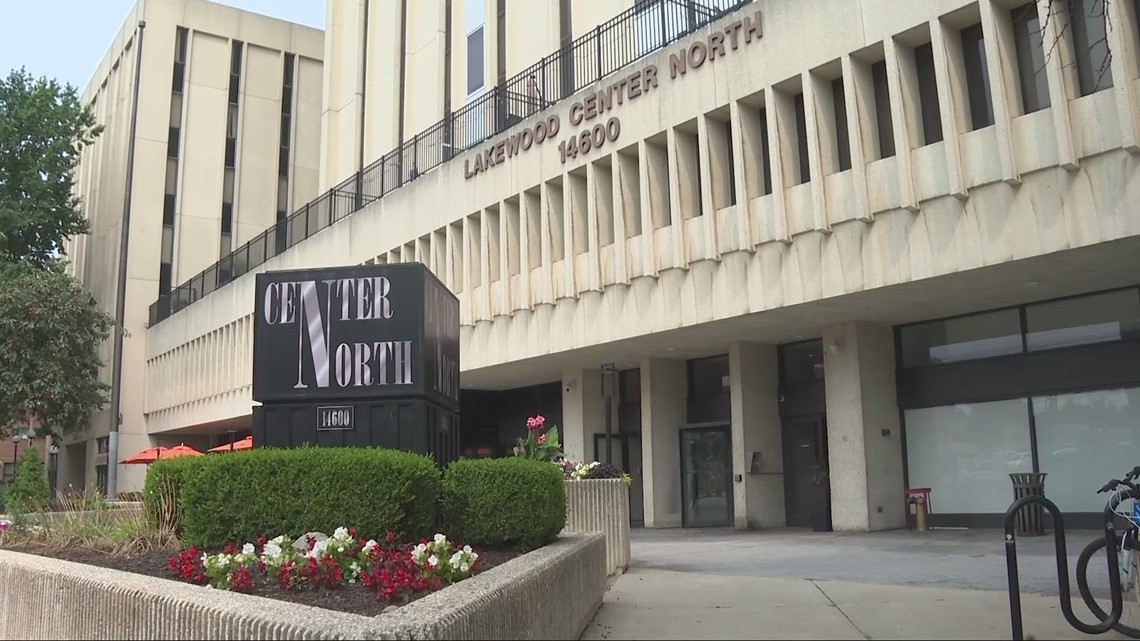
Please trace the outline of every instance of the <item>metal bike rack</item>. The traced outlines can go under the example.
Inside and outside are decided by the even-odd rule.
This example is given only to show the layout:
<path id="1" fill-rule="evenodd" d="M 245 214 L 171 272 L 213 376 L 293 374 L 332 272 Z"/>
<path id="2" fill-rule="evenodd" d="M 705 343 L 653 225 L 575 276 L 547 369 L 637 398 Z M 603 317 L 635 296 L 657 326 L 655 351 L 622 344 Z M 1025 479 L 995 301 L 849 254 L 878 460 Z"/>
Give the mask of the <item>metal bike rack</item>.
<path id="1" fill-rule="evenodd" d="M 1123 607 L 1115 532 L 1114 513 L 1106 507 L 1104 527 L 1111 599 L 1111 609 L 1107 619 L 1091 626 L 1077 619 L 1072 608 L 1065 535 L 1062 513 L 1053 502 L 1043 496 L 1026 496 L 1015 501 L 1007 511 L 1004 521 L 1005 545 L 1012 631 L 1012 638 L 1016 641 L 1024 640 L 1014 525 L 1015 516 L 1020 509 L 1031 504 L 1039 504 L 1049 511 L 1053 519 L 1060 605 L 1066 621 L 1077 630 L 1087 634 L 1099 634 L 1109 631 L 1119 622 Z"/>

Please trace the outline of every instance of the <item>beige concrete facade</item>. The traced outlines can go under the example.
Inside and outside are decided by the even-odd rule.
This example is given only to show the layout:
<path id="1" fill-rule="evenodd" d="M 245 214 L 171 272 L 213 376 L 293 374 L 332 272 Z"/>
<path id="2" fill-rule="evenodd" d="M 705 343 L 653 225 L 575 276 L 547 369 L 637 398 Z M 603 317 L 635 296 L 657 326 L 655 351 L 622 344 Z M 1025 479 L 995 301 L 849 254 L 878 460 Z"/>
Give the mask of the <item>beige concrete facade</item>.
<path id="1" fill-rule="evenodd" d="M 144 410 L 147 387 L 171 383 L 147 378 L 144 367 L 148 308 L 159 296 L 165 232 L 171 234 L 170 285 L 176 287 L 218 261 L 226 251 L 222 243 L 223 195 L 226 178 L 227 112 L 233 42 L 243 42 L 236 119 L 229 123 L 235 141 L 230 248 L 235 248 L 277 222 L 280 133 L 291 136 L 287 186 L 289 205 L 307 202 L 317 194 L 323 45 L 322 31 L 203 0 L 143 0 L 132 8 L 82 96 L 106 131 L 84 153 L 76 183 L 92 228 L 91 235 L 73 240 L 69 250 L 73 271 L 112 317 L 115 312 L 119 252 L 139 22 L 146 20 L 139 85 L 126 302 L 120 453 L 126 456 L 151 445 Z M 110 428 L 109 409 L 95 415 L 87 429 L 61 444 L 60 486 L 95 486 L 97 466 L 106 464 L 105 438 Z M 283 67 L 286 53 L 295 55 L 291 125 L 282 128 Z M 122 490 L 136 489 L 142 484 L 142 466 L 123 466 L 120 475 Z M 187 30 L 180 96 L 174 94 L 180 28 Z M 104 378 L 110 380 L 112 340 L 103 344 Z M 165 212 L 169 193 L 173 192 L 173 212 Z"/>
<path id="2" fill-rule="evenodd" d="M 679 526 L 683 519 L 678 431 L 686 423 L 687 359 L 728 354 L 732 452 L 732 521 L 739 527 L 780 527 L 785 517 L 777 345 L 818 337 L 825 350 L 827 430 L 834 528 L 860 530 L 899 527 L 903 522 L 904 453 L 896 392 L 895 325 L 1137 284 L 1140 237 L 1140 42 L 1133 3 L 1109 2 L 1112 88 L 1081 95 L 1072 61 L 1072 44 L 1063 38 L 1042 68 L 1051 105 L 1031 111 L 1024 106 L 1011 20 L 1008 0 L 753 2 L 442 165 L 270 260 L 260 270 L 420 260 L 435 272 L 461 300 L 462 385 L 471 389 L 509 389 L 548 381 L 562 384 L 564 442 L 571 457 L 594 459 L 593 436 L 602 432 L 599 365 L 640 368 L 641 456 L 646 526 Z M 408 3 L 407 51 L 390 48 L 401 27 L 401 3 L 329 1 L 320 185 L 333 185 L 399 144 L 400 103 L 396 60 L 410 60 L 403 89 L 404 139 L 440 119 L 444 104 L 438 51 L 447 2 Z M 145 378 L 175 382 L 145 387 L 146 430 L 152 434 L 203 434 L 248 417 L 254 276 L 249 273 L 145 332 Z M 516 26 L 507 12 L 508 42 L 539 57 L 556 49 L 558 2 L 531 2 Z M 473 173 L 515 135 L 555 118 L 561 125 L 556 135 Z M 467 69 L 454 37 L 465 37 L 462 1 L 452 0 L 452 105 L 468 96 L 453 70 Z M 575 33 L 624 9 L 574 2 Z M 983 68 L 988 76 L 990 124 L 981 126 L 970 98 Z M 601 146 L 564 158 L 559 150 L 600 124 Z M 963 49 L 963 33 L 977 24 L 985 40 L 984 58 Z M 925 86 L 915 52 L 930 44 L 932 77 Z M 486 0 L 486 43 L 494 44 L 495 2 Z M 508 75 L 532 63 L 507 46 Z M 626 99 L 609 105 L 597 93 L 617 84 Z M 1041 1 L 1035 6 L 1048 35 L 1058 29 Z M 487 63 L 485 87 L 494 85 L 495 67 Z M 362 53 L 366 6 L 369 54 Z M 621 122 L 617 133 L 604 129 L 611 117 Z"/>

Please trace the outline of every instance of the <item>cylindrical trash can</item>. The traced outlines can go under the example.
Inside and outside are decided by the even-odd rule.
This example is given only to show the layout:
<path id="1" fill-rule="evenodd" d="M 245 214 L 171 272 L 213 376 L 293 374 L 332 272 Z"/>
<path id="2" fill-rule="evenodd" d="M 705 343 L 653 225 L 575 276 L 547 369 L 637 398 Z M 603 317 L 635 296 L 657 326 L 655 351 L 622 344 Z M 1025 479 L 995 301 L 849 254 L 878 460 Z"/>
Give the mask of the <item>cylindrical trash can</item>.
<path id="1" fill-rule="evenodd" d="M 1037 536 L 1045 534 L 1044 519 L 1044 508 L 1038 504 L 1031 504 L 1021 508 L 1015 516 L 1016 533 L 1020 536 Z M 1015 501 L 1027 496 L 1044 496 L 1044 480 L 1047 473 L 1011 473 L 1010 476 L 1013 486 Z"/>

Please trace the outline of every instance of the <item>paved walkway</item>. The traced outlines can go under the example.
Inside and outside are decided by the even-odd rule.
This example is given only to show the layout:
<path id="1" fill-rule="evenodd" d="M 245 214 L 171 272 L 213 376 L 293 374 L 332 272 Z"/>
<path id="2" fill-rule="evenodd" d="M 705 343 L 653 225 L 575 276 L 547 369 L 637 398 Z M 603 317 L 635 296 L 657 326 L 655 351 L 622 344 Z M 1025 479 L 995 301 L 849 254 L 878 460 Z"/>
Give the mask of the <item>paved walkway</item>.
<path id="1" fill-rule="evenodd" d="M 730 530 L 639 530 L 634 533 L 632 568 L 614 581 L 596 618 L 583 635 L 582 639 L 709 638 L 742 639 L 898 639 L 907 638 L 992 639 L 1011 638 L 1001 532 L 992 531 L 936 531 L 921 535 L 909 532 L 846 535 L 789 531 L 736 533 Z M 1039 639 L 1091 639 L 1068 626 L 1059 610 L 1051 539 L 1019 539 L 1025 633 Z M 1093 533 L 1073 533 L 1068 556 L 1073 560 L 1081 547 L 1077 546 Z M 1076 595 L 1077 616 L 1091 624 L 1093 618 Z M 1094 638 L 1119 639 L 1123 636 L 1111 632 Z"/>

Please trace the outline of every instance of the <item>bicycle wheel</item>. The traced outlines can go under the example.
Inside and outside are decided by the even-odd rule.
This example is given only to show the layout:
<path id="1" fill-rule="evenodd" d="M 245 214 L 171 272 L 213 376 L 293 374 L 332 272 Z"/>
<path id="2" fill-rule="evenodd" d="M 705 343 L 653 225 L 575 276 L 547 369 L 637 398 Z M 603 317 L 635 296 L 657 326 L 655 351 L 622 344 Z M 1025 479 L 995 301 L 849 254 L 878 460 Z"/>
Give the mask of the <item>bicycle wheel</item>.
<path id="1" fill-rule="evenodd" d="M 1097 618 L 1102 621 L 1108 619 L 1108 614 L 1094 597 L 1089 587 L 1088 572 L 1090 562 L 1095 556 L 1096 562 L 1092 564 L 1097 585 L 1107 586 L 1107 560 L 1103 553 L 1105 542 L 1104 537 L 1098 537 L 1087 544 L 1079 555 L 1076 568 L 1076 576 L 1078 589 L 1086 605 Z M 1132 589 L 1123 593 L 1123 607 L 1120 621 L 1113 627 L 1117 631 L 1132 638 L 1140 638 L 1140 596 L 1136 589 L 1137 573 L 1140 569 L 1136 567 L 1137 554 L 1132 554 L 1132 562 L 1131 577 L 1121 577 L 1122 582 L 1128 580 L 1132 582 Z M 1119 548 L 1122 535 L 1116 534 L 1116 544 Z"/>

